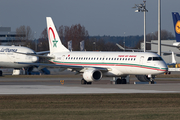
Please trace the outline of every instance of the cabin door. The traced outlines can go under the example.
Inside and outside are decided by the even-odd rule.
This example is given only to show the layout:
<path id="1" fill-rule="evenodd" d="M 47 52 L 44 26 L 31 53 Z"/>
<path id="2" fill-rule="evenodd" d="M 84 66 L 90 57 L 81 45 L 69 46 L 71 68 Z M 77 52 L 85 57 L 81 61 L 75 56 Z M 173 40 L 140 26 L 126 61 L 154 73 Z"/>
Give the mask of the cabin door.
<path id="1" fill-rule="evenodd" d="M 144 63 L 143 64 L 144 60 L 144 56 L 141 56 L 140 59 L 140 63 L 138 63 L 142 66 Z"/>
<path id="2" fill-rule="evenodd" d="M 61 59 L 63 63 L 65 60 L 65 55 L 62 55 L 62 59 Z"/>

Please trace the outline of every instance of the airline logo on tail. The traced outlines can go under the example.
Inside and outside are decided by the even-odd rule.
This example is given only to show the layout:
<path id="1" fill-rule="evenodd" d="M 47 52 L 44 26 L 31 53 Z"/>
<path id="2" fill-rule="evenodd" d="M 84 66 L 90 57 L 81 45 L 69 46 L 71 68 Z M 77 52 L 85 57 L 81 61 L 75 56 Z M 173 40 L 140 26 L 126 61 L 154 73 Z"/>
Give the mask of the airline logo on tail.
<path id="1" fill-rule="evenodd" d="M 57 47 L 57 42 L 58 42 L 55 37 L 55 34 L 52 28 L 50 27 L 49 26 L 48 32 L 49 40 L 51 45 L 51 47 L 53 43 L 53 47 Z M 53 36 L 53 41 L 51 38 L 51 34 L 50 34 L 51 32 Z"/>
<path id="2" fill-rule="evenodd" d="M 180 20 L 178 20 L 175 27 L 176 33 L 180 34 Z"/>

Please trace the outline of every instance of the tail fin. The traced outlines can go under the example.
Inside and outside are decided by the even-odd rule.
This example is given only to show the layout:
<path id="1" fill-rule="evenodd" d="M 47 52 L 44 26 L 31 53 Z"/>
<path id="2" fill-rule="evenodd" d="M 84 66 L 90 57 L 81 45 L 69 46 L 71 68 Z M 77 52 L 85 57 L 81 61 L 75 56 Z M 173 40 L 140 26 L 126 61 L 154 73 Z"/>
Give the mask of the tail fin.
<path id="1" fill-rule="evenodd" d="M 177 62 L 176 63 L 174 52 L 172 50 L 172 63 L 176 64 Z"/>
<path id="2" fill-rule="evenodd" d="M 174 25 L 174 28 L 176 36 L 176 41 L 179 42 L 180 42 L 180 17 L 178 12 L 172 12 L 173 21 Z"/>
<path id="3" fill-rule="evenodd" d="M 53 22 L 51 17 L 46 17 L 47 24 L 47 28 L 48 36 L 49 44 L 50 54 L 57 52 L 69 52 L 69 50 L 62 44 L 56 29 Z"/>

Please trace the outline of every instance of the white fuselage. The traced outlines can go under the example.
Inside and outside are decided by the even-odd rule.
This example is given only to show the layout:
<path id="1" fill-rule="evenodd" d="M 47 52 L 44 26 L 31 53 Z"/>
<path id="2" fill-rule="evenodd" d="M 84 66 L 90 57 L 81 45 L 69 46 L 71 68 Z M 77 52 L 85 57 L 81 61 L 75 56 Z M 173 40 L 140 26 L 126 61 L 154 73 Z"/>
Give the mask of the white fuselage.
<path id="1" fill-rule="evenodd" d="M 28 67 L 30 65 L 23 64 L 19 64 L 16 62 L 24 62 L 33 63 L 37 61 L 38 59 L 38 57 L 34 56 L 26 55 L 17 53 L 15 52 L 26 53 L 30 53 L 34 54 L 34 51 L 26 47 L 16 46 L 0 46 L 0 67 L 16 68 Z"/>
<path id="2" fill-rule="evenodd" d="M 73 66 L 82 66 L 85 68 L 96 68 L 100 67 L 101 68 L 105 68 L 110 69 L 102 75 L 107 76 L 121 76 L 130 74 L 139 75 L 154 75 L 163 73 L 167 71 L 167 66 L 160 56 L 154 53 L 140 52 L 62 52 L 60 53 L 54 53 L 49 56 L 55 56 L 55 59 L 51 59 L 50 61 L 56 64 L 62 65 Z M 154 60 L 152 59 L 150 58 L 154 58 Z"/>

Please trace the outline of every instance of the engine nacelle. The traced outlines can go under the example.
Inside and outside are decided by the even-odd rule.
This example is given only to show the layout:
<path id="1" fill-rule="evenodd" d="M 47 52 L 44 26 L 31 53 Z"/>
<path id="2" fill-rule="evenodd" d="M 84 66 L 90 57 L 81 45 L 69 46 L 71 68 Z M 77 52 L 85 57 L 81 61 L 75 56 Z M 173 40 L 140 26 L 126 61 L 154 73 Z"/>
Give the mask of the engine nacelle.
<path id="1" fill-rule="evenodd" d="M 136 78 L 141 82 L 150 82 L 152 80 L 147 76 L 149 75 L 136 75 Z M 153 79 L 155 79 L 155 76 L 152 76 Z"/>
<path id="2" fill-rule="evenodd" d="M 96 81 L 101 79 L 102 77 L 102 72 L 100 70 L 92 69 L 88 69 L 90 70 L 85 70 L 83 74 L 83 78 L 88 82 Z"/>
<path id="3" fill-rule="evenodd" d="M 176 42 L 172 44 L 174 45 L 172 46 L 180 46 L 180 42 Z"/>

